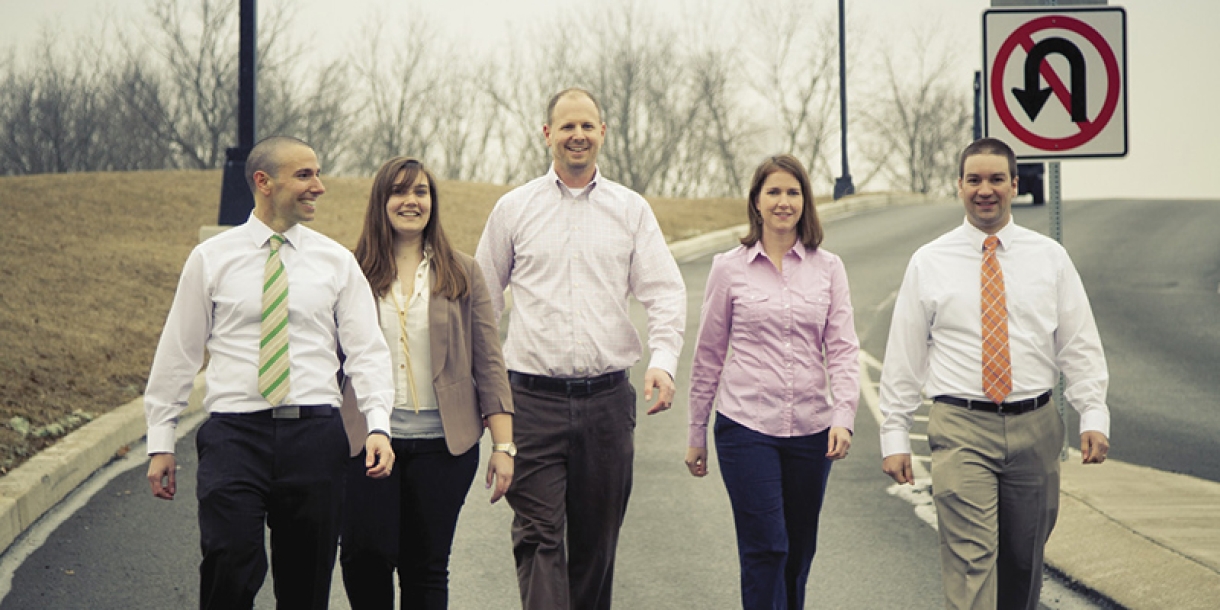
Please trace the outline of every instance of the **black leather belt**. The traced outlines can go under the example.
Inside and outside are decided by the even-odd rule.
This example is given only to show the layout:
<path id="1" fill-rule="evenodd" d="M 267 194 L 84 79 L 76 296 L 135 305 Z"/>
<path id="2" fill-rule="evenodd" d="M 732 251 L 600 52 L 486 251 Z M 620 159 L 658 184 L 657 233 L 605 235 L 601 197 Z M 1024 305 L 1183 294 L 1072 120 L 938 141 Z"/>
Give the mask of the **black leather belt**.
<path id="1" fill-rule="evenodd" d="M 338 410 L 331 405 L 284 405 L 254 412 L 213 412 L 212 416 L 243 416 L 278 419 L 301 419 L 327 417 L 333 417 Z"/>
<path id="2" fill-rule="evenodd" d="M 1017 401 L 1010 401 L 998 404 L 990 401 L 964 399 L 946 395 L 935 396 L 934 401 L 961 407 L 972 410 L 1002 414 L 1021 414 L 1035 410 L 1047 404 L 1051 397 L 1052 392 L 1048 391 L 1036 397 Z"/>
<path id="3" fill-rule="evenodd" d="M 627 378 L 627 371 L 617 371 L 593 377 L 583 378 L 562 378 L 534 375 L 512 371 L 508 371 L 510 384 L 524 389 L 570 396 L 585 396 L 601 392 L 613 387 Z"/>

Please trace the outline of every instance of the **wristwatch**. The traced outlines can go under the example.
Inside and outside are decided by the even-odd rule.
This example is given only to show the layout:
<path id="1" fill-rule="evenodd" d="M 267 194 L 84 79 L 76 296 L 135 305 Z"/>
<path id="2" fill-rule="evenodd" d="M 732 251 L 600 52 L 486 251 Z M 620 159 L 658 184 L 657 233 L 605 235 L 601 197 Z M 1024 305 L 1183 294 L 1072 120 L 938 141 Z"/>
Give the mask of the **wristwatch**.
<path id="1" fill-rule="evenodd" d="M 517 452 L 517 448 L 514 442 L 507 443 L 493 443 L 492 448 L 492 452 L 504 452 L 510 457 L 516 458 Z"/>

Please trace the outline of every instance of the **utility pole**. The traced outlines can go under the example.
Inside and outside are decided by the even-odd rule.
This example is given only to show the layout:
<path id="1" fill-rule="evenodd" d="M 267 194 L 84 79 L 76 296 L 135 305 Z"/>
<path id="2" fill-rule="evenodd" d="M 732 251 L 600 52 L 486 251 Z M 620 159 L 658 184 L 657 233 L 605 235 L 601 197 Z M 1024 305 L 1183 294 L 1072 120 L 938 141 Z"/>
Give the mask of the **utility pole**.
<path id="1" fill-rule="evenodd" d="M 844 0 L 839 0 L 838 13 L 839 45 L 840 91 L 841 150 L 842 170 L 842 176 L 837 178 L 834 186 L 833 199 L 837 200 L 847 195 L 851 195 L 855 193 L 848 165 L 847 104 L 846 63 L 845 44 L 845 21 Z"/>

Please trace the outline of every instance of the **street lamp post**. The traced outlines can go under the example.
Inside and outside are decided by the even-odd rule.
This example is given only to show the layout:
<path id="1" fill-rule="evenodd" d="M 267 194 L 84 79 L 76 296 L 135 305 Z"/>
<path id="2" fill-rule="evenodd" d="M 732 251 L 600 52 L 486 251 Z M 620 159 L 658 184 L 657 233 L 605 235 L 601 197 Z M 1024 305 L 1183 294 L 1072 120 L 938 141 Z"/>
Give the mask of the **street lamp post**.
<path id="1" fill-rule="evenodd" d="M 256 125 L 255 102 L 256 98 L 256 0 L 240 0 L 238 97 L 238 146 L 226 149 L 226 160 L 222 181 L 222 190 L 218 221 L 219 226 L 235 226 L 245 222 L 254 206 L 253 195 L 244 178 L 246 158 L 255 143 Z"/>
<path id="2" fill-rule="evenodd" d="M 844 0 L 839 0 L 838 13 L 839 44 L 840 92 L 841 149 L 842 174 L 835 182 L 833 198 L 837 200 L 847 195 L 853 195 L 855 191 L 850 174 L 848 165 L 847 126 L 847 96 L 846 73 L 845 38 L 845 27 Z"/>

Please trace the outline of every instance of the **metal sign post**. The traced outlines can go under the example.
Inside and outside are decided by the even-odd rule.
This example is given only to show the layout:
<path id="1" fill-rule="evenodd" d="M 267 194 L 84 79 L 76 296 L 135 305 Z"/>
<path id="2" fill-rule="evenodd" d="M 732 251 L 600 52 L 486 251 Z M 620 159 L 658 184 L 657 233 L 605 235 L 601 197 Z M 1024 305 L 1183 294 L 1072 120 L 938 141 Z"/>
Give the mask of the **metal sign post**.
<path id="1" fill-rule="evenodd" d="M 1126 15 L 1122 8 L 1049 9 L 1069 5 L 1107 5 L 1105 0 L 991 0 L 992 9 L 983 13 L 983 44 L 985 76 L 980 86 L 985 98 L 983 113 L 985 134 L 1009 142 L 1020 159 L 1048 159 L 1049 234 L 1056 242 L 1063 243 L 1060 158 L 1120 157 L 1127 155 L 1126 74 Z M 1052 395 L 1066 428 L 1065 378 L 1061 373 Z M 1067 460 L 1068 438 L 1065 434 L 1060 460 Z M 1010 10 L 993 10 L 997 7 L 1014 7 Z"/>

